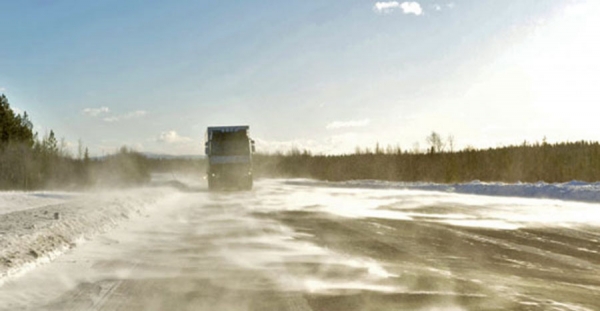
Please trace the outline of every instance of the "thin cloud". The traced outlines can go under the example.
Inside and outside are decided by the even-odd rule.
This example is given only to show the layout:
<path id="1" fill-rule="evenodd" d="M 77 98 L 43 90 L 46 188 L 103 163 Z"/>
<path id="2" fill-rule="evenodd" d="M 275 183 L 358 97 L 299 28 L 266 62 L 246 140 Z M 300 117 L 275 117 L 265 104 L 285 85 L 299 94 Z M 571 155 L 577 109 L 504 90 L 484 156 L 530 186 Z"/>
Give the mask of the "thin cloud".
<path id="1" fill-rule="evenodd" d="M 455 3 L 453 2 L 451 2 L 446 5 L 446 6 L 451 9 L 453 9 L 455 7 Z"/>
<path id="2" fill-rule="evenodd" d="M 104 107 L 94 108 L 86 108 L 82 110 L 82 114 L 95 117 L 101 114 L 109 113 L 110 111 L 111 110 L 107 107 L 103 106 Z"/>
<path id="3" fill-rule="evenodd" d="M 125 120 L 135 119 L 136 118 L 140 118 L 146 115 L 147 113 L 146 111 L 142 110 L 132 112 L 121 115 L 106 117 L 102 120 L 109 123 L 116 122 L 117 122 Z"/>
<path id="4" fill-rule="evenodd" d="M 329 123 L 326 127 L 328 130 L 344 128 L 357 127 L 364 127 L 368 125 L 369 125 L 370 121 L 369 119 L 363 119 L 365 120 L 360 120 L 340 121 L 336 121 Z"/>
<path id="5" fill-rule="evenodd" d="M 0 92 L 5 92 L 6 90 L 6 88 L 2 87 L 0 87 Z"/>
<path id="6" fill-rule="evenodd" d="M 413 14 L 418 16 L 424 14 L 421 5 L 417 2 L 404 2 L 400 3 L 396 1 L 388 1 L 386 2 L 376 2 L 373 8 L 374 11 L 378 13 L 391 13 L 397 9 L 401 9 L 404 14 Z"/>
<path id="7" fill-rule="evenodd" d="M 186 143 L 194 141 L 191 138 L 179 135 L 176 131 L 172 130 L 169 131 L 166 131 L 161 133 L 157 139 L 158 142 L 170 144 Z"/>

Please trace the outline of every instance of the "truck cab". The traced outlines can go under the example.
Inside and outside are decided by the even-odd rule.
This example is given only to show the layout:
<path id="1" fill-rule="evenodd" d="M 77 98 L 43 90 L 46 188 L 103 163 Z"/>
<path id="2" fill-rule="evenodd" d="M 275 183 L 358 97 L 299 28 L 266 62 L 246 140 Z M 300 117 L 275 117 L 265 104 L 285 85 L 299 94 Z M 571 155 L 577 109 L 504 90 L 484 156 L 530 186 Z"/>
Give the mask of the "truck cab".
<path id="1" fill-rule="evenodd" d="M 205 152 L 208 158 L 208 162 L 207 177 L 209 190 L 239 189 L 244 190 L 251 190 L 253 186 L 252 165 L 252 154 L 255 150 L 254 142 L 249 136 L 249 126 L 220 126 L 208 127 L 206 134 Z"/>

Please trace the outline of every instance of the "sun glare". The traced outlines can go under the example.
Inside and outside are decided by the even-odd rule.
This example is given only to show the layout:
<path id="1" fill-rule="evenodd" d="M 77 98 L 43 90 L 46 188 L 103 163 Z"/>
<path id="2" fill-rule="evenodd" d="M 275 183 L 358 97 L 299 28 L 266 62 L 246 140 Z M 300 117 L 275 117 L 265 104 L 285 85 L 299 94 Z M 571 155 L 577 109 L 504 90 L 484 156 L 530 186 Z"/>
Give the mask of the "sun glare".
<path id="1" fill-rule="evenodd" d="M 589 137 L 600 130 L 600 124 L 596 119 L 600 109 L 598 102 L 600 91 L 598 84 L 600 78 L 600 21 L 597 17 L 600 12 L 600 3 L 589 1 L 568 6 L 556 19 L 540 24 L 527 44 L 521 59 L 521 66 L 531 79 L 533 105 L 540 114 L 561 126 L 566 130 Z"/>

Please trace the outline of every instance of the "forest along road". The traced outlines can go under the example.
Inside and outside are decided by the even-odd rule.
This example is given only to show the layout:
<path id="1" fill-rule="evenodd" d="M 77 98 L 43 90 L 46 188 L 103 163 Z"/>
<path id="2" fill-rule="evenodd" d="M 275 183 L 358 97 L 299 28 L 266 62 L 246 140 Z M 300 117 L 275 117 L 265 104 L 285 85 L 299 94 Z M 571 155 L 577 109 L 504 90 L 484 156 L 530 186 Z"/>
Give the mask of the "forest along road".
<path id="1" fill-rule="evenodd" d="M 600 310 L 600 210 L 598 205 L 550 200 L 491 197 L 407 190 L 328 187 L 309 181 L 262 180 L 249 192 L 210 193 L 203 189 L 185 192 L 156 212 L 129 221 L 118 229 L 95 237 L 54 260 L 0 287 L 0 309 L 5 310 L 389 310 Z"/>

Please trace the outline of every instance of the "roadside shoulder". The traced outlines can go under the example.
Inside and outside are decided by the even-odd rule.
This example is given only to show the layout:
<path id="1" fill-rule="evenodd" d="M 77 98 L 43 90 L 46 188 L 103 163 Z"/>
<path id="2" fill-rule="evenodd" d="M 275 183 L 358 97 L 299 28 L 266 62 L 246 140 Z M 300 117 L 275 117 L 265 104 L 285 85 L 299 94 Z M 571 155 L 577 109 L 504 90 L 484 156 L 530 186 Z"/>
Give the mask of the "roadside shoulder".
<path id="1" fill-rule="evenodd" d="M 128 219 L 142 215 L 147 211 L 148 207 L 155 205 L 178 192 L 168 188 L 144 188 L 119 191 L 88 193 L 66 202 L 17 211 L 0 215 L 0 285 L 8 279 L 29 271 L 39 265 L 52 260 L 79 243 L 96 235 L 107 231 Z"/>

